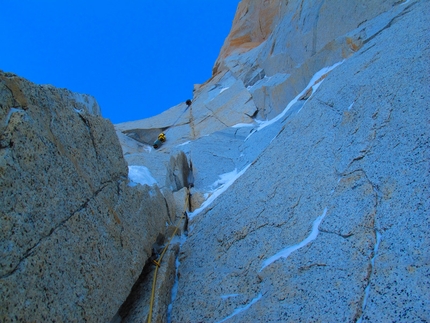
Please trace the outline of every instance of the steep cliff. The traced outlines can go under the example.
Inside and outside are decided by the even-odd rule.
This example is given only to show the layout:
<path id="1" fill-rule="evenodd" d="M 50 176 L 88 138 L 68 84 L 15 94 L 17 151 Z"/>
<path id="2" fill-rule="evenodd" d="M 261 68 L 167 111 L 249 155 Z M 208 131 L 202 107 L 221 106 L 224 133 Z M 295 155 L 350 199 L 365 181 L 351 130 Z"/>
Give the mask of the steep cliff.
<path id="1" fill-rule="evenodd" d="M 430 119 L 428 82 L 430 54 L 428 0 L 339 1 L 335 0 L 244 0 L 239 4 L 233 25 L 213 69 L 213 77 L 202 85 L 196 85 L 191 106 L 181 103 L 158 116 L 113 126 L 100 116 L 100 109 L 92 97 L 49 86 L 38 86 L 9 73 L 0 73 L 0 168 L 1 202 L 0 318 L 4 321 L 45 321 L 138 322 L 147 320 L 155 265 L 149 261 L 176 232 L 171 224 L 187 225 L 182 212 L 188 208 L 188 235 L 174 241 L 159 269 L 160 276 L 156 284 L 153 322 L 379 322 L 430 321 L 429 243 Z M 168 139 L 157 151 L 151 145 L 162 130 Z M 148 177 L 152 186 L 135 184 Z M 191 202 L 184 187 L 191 186 Z"/>
<path id="2" fill-rule="evenodd" d="M 128 169 L 112 124 L 100 116 L 100 110 L 94 98 L 49 86 L 39 86 L 8 72 L 0 74 L 0 231 L 0 322 L 23 321 L 27 322 L 74 321 L 106 322 L 110 321 L 127 297 L 146 262 L 152 254 L 152 248 L 158 236 L 165 234 L 166 224 L 175 220 L 170 216 L 166 201 L 158 188 L 138 185 L 131 187 L 128 178 Z M 171 205 L 170 212 L 175 210 Z"/>
<path id="3" fill-rule="evenodd" d="M 183 150 L 192 161 L 195 186 L 192 190 L 195 208 L 190 214 L 190 232 L 180 251 L 177 292 L 172 304 L 171 322 L 322 322 L 345 321 L 349 322 L 426 321 L 430 319 L 428 246 L 429 208 L 429 96 L 428 85 L 430 44 L 429 37 L 429 1 L 324 1 L 264 1 L 244 0 L 239 5 L 232 29 L 214 66 L 212 78 L 204 84 L 196 86 L 192 106 L 180 104 L 154 118 L 116 125 L 126 160 L 130 164 L 147 165 L 159 182 L 168 185 L 166 171 L 153 161 L 168 165 L 169 155 Z M 167 143 L 155 151 L 149 146 L 159 131 L 167 133 Z"/>

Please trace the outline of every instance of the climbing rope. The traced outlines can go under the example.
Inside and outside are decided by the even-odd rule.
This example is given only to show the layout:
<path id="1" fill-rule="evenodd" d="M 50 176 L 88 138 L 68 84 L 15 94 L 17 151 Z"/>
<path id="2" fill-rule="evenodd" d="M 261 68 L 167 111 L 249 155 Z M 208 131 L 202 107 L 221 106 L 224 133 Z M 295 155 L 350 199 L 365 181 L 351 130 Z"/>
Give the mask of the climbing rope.
<path id="1" fill-rule="evenodd" d="M 175 126 L 178 121 L 191 105 L 192 103 L 192 101 L 188 99 L 186 102 L 185 102 L 187 106 L 177 118 L 173 124 L 167 128 L 166 129 L 163 133 L 162 131 L 158 136 L 158 139 L 153 143 L 153 147 L 156 149 L 160 148 L 165 141 L 166 141 L 166 137 L 165 135 L 171 128 L 175 127 Z"/>
<path id="2" fill-rule="evenodd" d="M 165 133 L 169 130 L 175 126 L 178 121 L 182 116 L 188 109 L 191 106 L 192 102 L 192 101 L 188 99 L 185 103 L 186 103 L 187 106 L 177 118 L 173 124 L 166 129 Z"/>
<path id="3" fill-rule="evenodd" d="M 158 268 L 160 267 L 162 259 L 170 244 L 179 228 L 179 225 L 182 220 L 187 218 L 187 214 L 186 212 L 187 208 L 190 204 L 190 189 L 188 186 L 187 191 L 186 199 L 185 201 L 183 215 L 179 220 L 179 222 L 174 231 L 168 242 L 165 246 L 158 260 L 153 260 L 153 264 L 154 263 L 156 267 L 155 268 L 152 286 L 151 296 L 150 301 L 150 305 L 148 317 L 148 323 L 151 323 L 152 319 L 153 303 L 154 303 L 155 293 L 156 282 L 157 278 Z"/>
<path id="4" fill-rule="evenodd" d="M 174 231 L 168 242 L 165 246 L 158 260 L 152 260 L 156 267 L 155 268 L 152 286 L 148 319 L 147 323 L 151 323 L 152 319 L 153 305 L 155 297 L 155 292 L 157 277 L 158 269 L 160 268 L 162 259 L 170 244 L 172 240 L 176 234 L 183 219 L 187 220 L 187 207 L 191 212 L 191 201 L 190 197 L 191 195 L 190 190 L 194 185 L 193 166 L 191 160 L 190 161 L 189 169 L 190 167 L 190 173 L 187 179 L 188 185 L 187 192 L 184 205 L 183 216 L 179 220 L 179 222 Z M 171 127 L 173 127 L 179 119 L 192 104 L 192 100 L 186 100 L 187 107 L 176 120 Z"/>

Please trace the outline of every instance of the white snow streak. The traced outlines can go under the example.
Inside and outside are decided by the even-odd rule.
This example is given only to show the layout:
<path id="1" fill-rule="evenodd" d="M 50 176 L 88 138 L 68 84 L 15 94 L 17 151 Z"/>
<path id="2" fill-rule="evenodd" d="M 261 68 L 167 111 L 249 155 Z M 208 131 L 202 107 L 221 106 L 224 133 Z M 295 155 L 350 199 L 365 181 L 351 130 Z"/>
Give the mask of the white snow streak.
<path id="1" fill-rule="evenodd" d="M 251 132 L 245 140 L 246 141 L 251 135 L 257 131 L 259 131 L 283 118 L 286 113 L 298 100 L 301 97 L 312 87 L 312 96 L 316 91 L 320 85 L 321 85 L 325 78 L 322 78 L 323 76 L 331 71 L 335 68 L 343 63 L 345 61 L 341 61 L 331 66 L 323 68 L 314 75 L 308 84 L 303 91 L 298 94 L 287 106 L 279 115 L 272 119 L 260 123 L 260 126 L 253 132 Z"/>
<path id="2" fill-rule="evenodd" d="M 157 182 L 152 176 L 148 168 L 144 166 L 129 166 L 129 174 L 128 176 L 131 182 L 130 182 L 129 186 L 136 186 L 137 184 L 146 185 L 153 186 L 151 185 L 157 184 Z"/>
<path id="3" fill-rule="evenodd" d="M 375 258 L 376 258 L 379 247 L 379 245 L 381 241 L 381 235 L 379 231 L 375 230 L 376 236 L 376 242 L 374 247 L 373 256 L 371 260 L 371 265 L 372 271 L 373 273 L 374 268 Z M 365 294 L 362 306 L 362 314 L 358 320 L 357 319 L 357 323 L 361 323 L 367 303 L 370 291 L 370 278 L 369 276 L 369 280 L 368 284 L 365 289 Z M 370 276 L 372 275 L 372 273 L 371 272 Z"/>
<path id="4" fill-rule="evenodd" d="M 274 262 L 280 258 L 287 258 L 290 254 L 299 249 L 305 246 L 312 241 L 315 240 L 319 232 L 318 228 L 320 224 L 325 216 L 327 212 L 327 208 L 325 208 L 323 214 L 317 217 L 313 224 L 311 232 L 309 236 L 299 243 L 295 245 L 287 247 L 277 253 L 263 262 L 262 268 L 258 271 L 260 272 L 266 267 Z"/>
<path id="5" fill-rule="evenodd" d="M 178 147 L 183 146 L 188 144 L 192 141 L 186 141 L 186 142 L 179 144 L 175 147 Z"/>
<path id="6" fill-rule="evenodd" d="M 348 107 L 348 111 L 351 110 L 351 109 L 353 106 L 355 102 L 354 102 Z"/>
<path id="7" fill-rule="evenodd" d="M 179 283 L 178 274 L 178 269 L 180 265 L 179 257 L 177 255 L 175 262 L 175 279 L 171 292 L 171 302 L 168 306 L 167 313 L 167 322 L 170 323 L 171 321 L 171 314 L 173 307 L 173 303 L 175 300 L 177 295 Z M 183 244 L 186 240 L 186 236 L 184 234 L 179 237 L 175 236 L 171 242 L 171 244 L 174 244 L 179 242 L 181 248 Z"/>
<path id="8" fill-rule="evenodd" d="M 251 127 L 255 125 L 251 123 L 238 123 L 240 124 L 233 125 L 232 128 L 238 128 L 247 127 Z"/>
<path id="9" fill-rule="evenodd" d="M 243 169 L 242 169 L 238 174 L 236 169 L 232 172 L 220 175 L 220 180 L 217 181 L 213 184 L 223 184 L 215 190 L 210 196 L 201 206 L 201 207 L 188 214 L 190 220 L 197 215 L 212 203 L 215 199 L 229 188 L 238 178 L 244 174 L 251 164 L 249 164 Z"/>
<path id="10" fill-rule="evenodd" d="M 219 175 L 219 179 L 212 184 L 211 186 L 213 190 L 216 190 L 218 187 L 236 179 L 237 175 L 238 175 L 237 168 L 233 170 L 233 171 Z"/>
<path id="11" fill-rule="evenodd" d="M 262 294 L 260 293 L 256 298 L 252 299 L 252 301 L 248 304 L 244 306 L 238 308 L 234 310 L 232 314 L 229 316 L 220 321 L 217 322 L 220 323 L 224 322 L 242 312 L 248 309 L 254 304 L 262 298 Z"/>
<path id="12" fill-rule="evenodd" d="M 18 108 L 10 108 L 10 109 L 5 119 L 4 126 L 7 126 L 9 124 L 10 120 L 11 117 L 13 113 L 17 112 L 21 112 L 25 113 L 26 112 L 22 109 Z"/>

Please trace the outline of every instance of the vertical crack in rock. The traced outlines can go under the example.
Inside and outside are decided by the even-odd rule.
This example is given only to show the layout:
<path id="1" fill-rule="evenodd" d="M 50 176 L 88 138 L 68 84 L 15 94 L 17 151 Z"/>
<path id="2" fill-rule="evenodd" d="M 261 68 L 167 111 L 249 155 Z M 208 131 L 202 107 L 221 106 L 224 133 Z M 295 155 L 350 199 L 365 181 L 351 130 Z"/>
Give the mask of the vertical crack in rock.
<path id="1" fill-rule="evenodd" d="M 153 282 L 155 271 L 155 266 L 153 261 L 159 258 L 159 253 L 165 246 L 164 236 L 158 236 L 162 239 L 154 250 L 151 256 L 146 262 L 138 278 L 132 287 L 130 293 L 115 315 L 110 322 L 113 323 L 123 322 L 123 323 L 147 321 L 149 316 L 149 306 L 151 302 Z M 155 297 L 153 305 L 152 318 L 153 322 L 165 322 L 169 314 L 169 306 L 173 298 L 174 274 L 176 265 L 176 261 L 179 251 L 179 245 L 171 243 L 167 250 L 159 267 L 155 287 Z"/>
<path id="2" fill-rule="evenodd" d="M 316 46 L 317 48 L 317 40 L 318 24 L 320 12 L 325 0 L 322 0 L 317 10 L 316 9 L 317 15 L 314 22 L 314 26 L 313 30 L 314 30 L 313 34 L 312 43 L 312 51 L 311 56 L 315 55 L 317 51 Z"/>
<path id="3" fill-rule="evenodd" d="M 142 290 L 144 285 L 149 285 L 150 281 L 148 277 L 154 266 L 152 260 L 156 259 L 156 255 L 153 253 L 151 257 L 146 261 L 138 278 L 135 283 L 132 287 L 130 293 L 124 302 L 120 307 L 117 314 L 115 316 L 111 321 L 111 323 L 116 322 L 120 322 L 126 318 L 135 305 L 142 297 Z M 146 317 L 145 321 L 148 319 Z"/>
<path id="4" fill-rule="evenodd" d="M 88 119 L 87 119 L 80 113 L 78 113 L 79 117 L 82 119 L 88 130 L 88 132 L 90 136 L 94 150 L 97 160 L 101 159 L 100 158 L 98 152 L 97 143 L 96 145 L 96 140 L 95 140 L 91 125 Z"/>
<path id="5" fill-rule="evenodd" d="M 372 218 L 371 222 L 373 226 L 374 238 L 375 243 L 372 250 L 371 255 L 370 262 L 368 266 L 367 274 L 365 280 L 367 283 L 364 289 L 364 294 L 360 300 L 361 306 L 358 308 L 353 320 L 357 322 L 362 322 L 363 317 L 369 296 L 370 291 L 372 274 L 373 274 L 375 266 L 375 261 L 378 251 L 381 240 L 382 235 L 380 231 L 376 228 L 376 216 L 380 198 L 381 194 L 378 185 L 372 182 L 365 170 L 360 168 L 351 172 L 347 174 L 342 174 L 342 177 L 350 175 L 356 173 L 361 173 L 365 179 L 371 187 L 374 195 L 374 203 L 373 207 L 374 209 L 371 214 Z M 360 159 L 354 158 L 350 165 L 355 161 Z"/>
<path id="6" fill-rule="evenodd" d="M 367 303 L 369 296 L 371 284 L 371 280 L 373 272 L 374 272 L 375 260 L 377 256 L 378 251 L 380 242 L 381 242 L 381 234 L 378 230 L 374 229 L 375 235 L 375 243 L 374 248 L 372 252 L 372 256 L 369 267 L 368 274 L 366 278 L 367 284 L 364 291 L 364 295 L 362 299 L 362 303 L 361 310 L 357 312 L 356 318 L 359 314 L 359 316 L 356 322 L 361 323 L 363 318 L 364 312 L 366 308 Z"/>
<path id="7" fill-rule="evenodd" d="M 189 110 L 189 122 L 191 133 L 191 138 L 192 140 L 196 139 L 195 126 L 195 122 L 192 110 L 192 105 L 190 105 Z"/>

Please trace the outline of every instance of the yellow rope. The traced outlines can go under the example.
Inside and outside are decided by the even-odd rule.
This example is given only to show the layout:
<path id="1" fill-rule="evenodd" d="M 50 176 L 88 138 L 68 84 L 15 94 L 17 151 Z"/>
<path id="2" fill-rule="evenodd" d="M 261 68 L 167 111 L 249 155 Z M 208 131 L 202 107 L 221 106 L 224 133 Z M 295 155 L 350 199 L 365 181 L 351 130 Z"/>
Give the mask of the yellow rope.
<path id="1" fill-rule="evenodd" d="M 177 225 L 173 233 L 168 242 L 164 248 L 158 260 L 153 260 L 153 261 L 156 266 L 154 273 L 152 288 L 151 295 L 149 312 L 148 319 L 147 323 L 151 323 L 152 319 L 153 303 L 154 303 L 155 293 L 155 288 L 158 270 L 160 266 L 163 257 L 176 233 L 179 228 Z M 186 211 L 187 207 L 189 204 L 189 189 L 188 187 L 186 198 L 183 215 L 180 219 L 179 221 L 180 221 L 186 217 Z"/>

